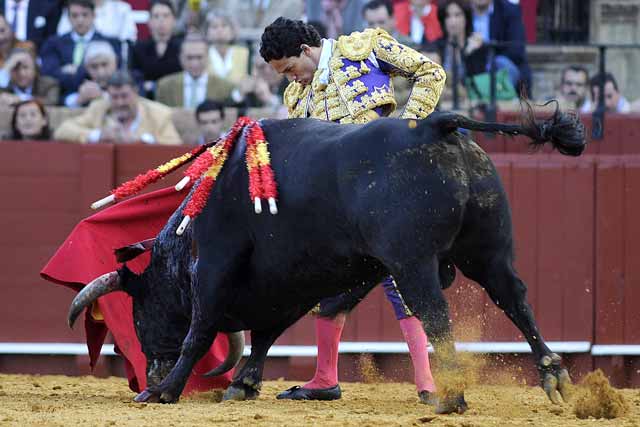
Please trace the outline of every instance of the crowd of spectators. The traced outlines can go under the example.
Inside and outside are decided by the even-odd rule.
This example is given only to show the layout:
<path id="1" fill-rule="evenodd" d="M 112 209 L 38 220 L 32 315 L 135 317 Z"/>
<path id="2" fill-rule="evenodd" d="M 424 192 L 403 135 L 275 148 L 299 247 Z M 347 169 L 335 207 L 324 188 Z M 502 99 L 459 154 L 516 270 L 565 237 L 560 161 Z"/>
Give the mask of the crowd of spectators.
<path id="1" fill-rule="evenodd" d="M 531 73 L 525 49 L 525 33 L 520 5 L 510 0 L 219 0 L 154 0 L 150 2 L 147 24 L 150 36 L 140 39 L 131 5 L 123 0 L 0 0 L 0 108 L 12 112 L 10 139 L 58 139 L 92 143 L 103 141 L 178 144 L 181 140 L 172 122 L 172 109 L 189 110 L 199 130 L 198 143 L 217 137 L 221 133 L 226 109 L 264 108 L 273 117 L 287 117 L 281 98 L 287 82 L 257 54 L 256 43 L 264 27 L 279 16 L 305 20 L 315 26 L 323 36 L 335 38 L 353 31 L 378 27 L 384 29 L 401 42 L 420 50 L 443 65 L 449 76 L 444 99 L 450 98 L 452 84 L 457 84 L 457 94 L 480 103 L 488 101 L 488 74 L 493 66 L 497 74 L 499 100 L 513 98 L 520 92 L 531 96 Z M 564 106 L 586 113 L 596 109 L 601 85 L 607 111 L 625 113 L 634 109 L 621 93 L 615 77 L 610 74 L 590 76 L 586 68 L 571 65 L 561 72 L 556 96 Z M 47 110 L 52 105 L 86 110 L 50 131 Z M 396 90 L 400 105 L 410 89 L 398 83 Z"/>

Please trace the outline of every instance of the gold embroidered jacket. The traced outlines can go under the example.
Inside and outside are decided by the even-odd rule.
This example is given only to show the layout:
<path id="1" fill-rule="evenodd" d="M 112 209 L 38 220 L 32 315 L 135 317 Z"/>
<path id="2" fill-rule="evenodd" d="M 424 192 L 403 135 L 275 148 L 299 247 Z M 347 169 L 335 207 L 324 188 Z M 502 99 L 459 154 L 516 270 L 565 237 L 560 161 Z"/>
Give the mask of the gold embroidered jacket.
<path id="1" fill-rule="evenodd" d="M 324 43 L 333 43 L 331 57 L 327 66 L 328 76 L 321 63 L 310 85 L 304 86 L 296 82 L 289 83 L 284 95 L 284 102 L 288 109 L 290 118 L 309 117 L 344 123 L 364 123 L 381 116 L 388 116 L 396 107 L 391 77 L 399 75 L 413 81 L 413 87 L 401 118 L 425 118 L 434 110 L 444 86 L 446 76 L 442 67 L 418 52 L 399 43 L 382 29 L 369 29 L 362 32 L 355 32 L 348 36 L 341 36 L 337 41 L 325 40 Z"/>

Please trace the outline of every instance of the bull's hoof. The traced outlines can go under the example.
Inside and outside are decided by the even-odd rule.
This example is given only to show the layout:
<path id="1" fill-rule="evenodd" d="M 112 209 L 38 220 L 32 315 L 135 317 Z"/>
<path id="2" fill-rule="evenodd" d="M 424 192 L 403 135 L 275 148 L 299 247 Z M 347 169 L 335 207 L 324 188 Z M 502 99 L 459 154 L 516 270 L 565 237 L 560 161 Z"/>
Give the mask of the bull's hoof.
<path id="1" fill-rule="evenodd" d="M 540 372 L 541 376 L 542 387 L 549 398 L 554 404 L 562 404 L 563 401 L 568 402 L 570 397 L 572 384 L 568 371 L 561 366 L 561 358 L 557 354 L 553 353 L 550 355 L 546 355 L 541 358 L 538 368 Z"/>
<path id="2" fill-rule="evenodd" d="M 430 392 L 426 390 L 423 390 L 417 393 L 421 404 L 422 403 L 428 405 L 435 406 L 438 404 L 438 400 L 436 394 L 437 393 Z"/>
<path id="3" fill-rule="evenodd" d="M 134 401 L 140 403 L 174 403 L 178 401 L 178 397 L 174 397 L 171 393 L 167 392 L 163 392 L 153 391 L 149 389 L 145 389 L 134 398 Z"/>
<path id="4" fill-rule="evenodd" d="M 464 398 L 464 394 L 461 394 L 457 396 L 443 398 L 439 399 L 435 411 L 436 414 L 448 414 L 455 413 L 462 414 L 469 408 Z"/>
<path id="5" fill-rule="evenodd" d="M 222 399 L 223 401 L 232 400 L 242 401 L 247 400 L 255 400 L 259 395 L 259 391 L 252 388 L 248 386 L 242 385 L 236 385 L 232 384 L 226 389 Z"/>

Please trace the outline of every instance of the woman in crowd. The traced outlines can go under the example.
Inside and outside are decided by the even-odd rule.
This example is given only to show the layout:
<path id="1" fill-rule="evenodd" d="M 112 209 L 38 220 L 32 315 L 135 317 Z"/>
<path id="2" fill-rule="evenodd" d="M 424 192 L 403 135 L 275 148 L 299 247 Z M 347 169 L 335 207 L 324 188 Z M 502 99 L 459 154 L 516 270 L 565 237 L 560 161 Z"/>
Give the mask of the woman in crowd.
<path id="1" fill-rule="evenodd" d="M 248 76 L 248 71 L 249 51 L 247 47 L 241 45 L 235 44 L 236 32 L 236 27 L 234 22 L 230 16 L 217 11 L 212 11 L 207 15 L 206 32 L 206 36 L 209 47 L 210 72 L 221 78 L 225 79 L 237 84 L 244 78 Z"/>
<path id="2" fill-rule="evenodd" d="M 32 52 L 22 48 L 15 48 L 9 54 L 7 59 L 0 69 L 0 105 L 6 107 L 25 100 L 36 99 L 46 105 L 57 105 L 59 97 L 59 86 L 57 81 L 50 77 L 41 75 Z"/>
<path id="3" fill-rule="evenodd" d="M 472 10 L 467 0 L 444 0 L 438 6 L 438 17 L 443 33 L 443 37 L 434 42 L 443 66 L 451 79 L 454 63 L 457 65 L 458 81 L 462 82 L 466 77 L 486 72 L 487 54 L 487 48 L 483 44 L 482 36 L 473 32 L 473 25 Z"/>
<path id="4" fill-rule="evenodd" d="M 32 100 L 22 101 L 16 104 L 12 117 L 11 125 L 12 129 L 11 140 L 49 140 L 51 137 L 47 113 L 43 104 L 36 100 Z"/>

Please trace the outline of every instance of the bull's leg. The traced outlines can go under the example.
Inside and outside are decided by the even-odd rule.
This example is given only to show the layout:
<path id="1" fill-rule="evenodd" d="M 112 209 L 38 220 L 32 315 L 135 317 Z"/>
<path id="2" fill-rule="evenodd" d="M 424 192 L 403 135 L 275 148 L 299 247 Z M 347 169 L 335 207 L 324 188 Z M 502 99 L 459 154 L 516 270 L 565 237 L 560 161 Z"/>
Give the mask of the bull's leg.
<path id="1" fill-rule="evenodd" d="M 561 364 L 561 357 L 550 350 L 541 335 L 534 318 L 532 310 L 526 299 L 526 286 L 514 270 L 510 256 L 497 256 L 490 260 L 466 262 L 461 264 L 461 269 L 465 275 L 478 282 L 486 291 L 495 304 L 500 307 L 522 333 L 529 344 L 535 357 L 543 388 L 553 403 L 561 403 L 560 395 L 567 401 L 571 381 L 568 372 Z"/>
<path id="2" fill-rule="evenodd" d="M 406 265 L 399 271 L 394 271 L 393 274 L 399 289 L 408 307 L 419 318 L 435 349 L 436 360 L 439 370 L 447 379 L 447 383 L 443 387 L 439 385 L 437 393 L 439 400 L 436 413 L 463 413 L 468 408 L 464 398 L 464 383 L 463 374 L 459 371 L 452 333 L 451 332 L 448 305 L 441 288 L 438 270 L 438 260 L 434 257 L 423 263 L 418 262 Z"/>
<path id="3" fill-rule="evenodd" d="M 217 330 L 227 302 L 227 297 L 229 290 L 225 282 L 229 282 L 229 278 L 233 277 L 239 266 L 236 257 L 226 258 L 219 257 L 215 262 L 206 262 L 202 255 L 197 266 L 197 281 L 192 288 L 192 318 L 189 331 L 183 343 L 180 356 L 175 366 L 167 377 L 157 386 L 148 388 L 137 396 L 135 400 L 139 402 L 143 401 L 169 403 L 177 402 L 190 375 L 194 366 L 208 350 L 216 336 Z M 171 327 L 171 325 L 164 325 L 164 327 Z"/>
<path id="4" fill-rule="evenodd" d="M 312 308 L 306 306 L 300 310 L 276 327 L 267 330 L 251 331 L 251 353 L 247 361 L 240 371 L 235 376 L 233 381 L 224 393 L 223 400 L 249 400 L 257 398 L 261 389 L 264 366 L 268 351 L 278 337 L 289 327 L 298 320 Z"/>

